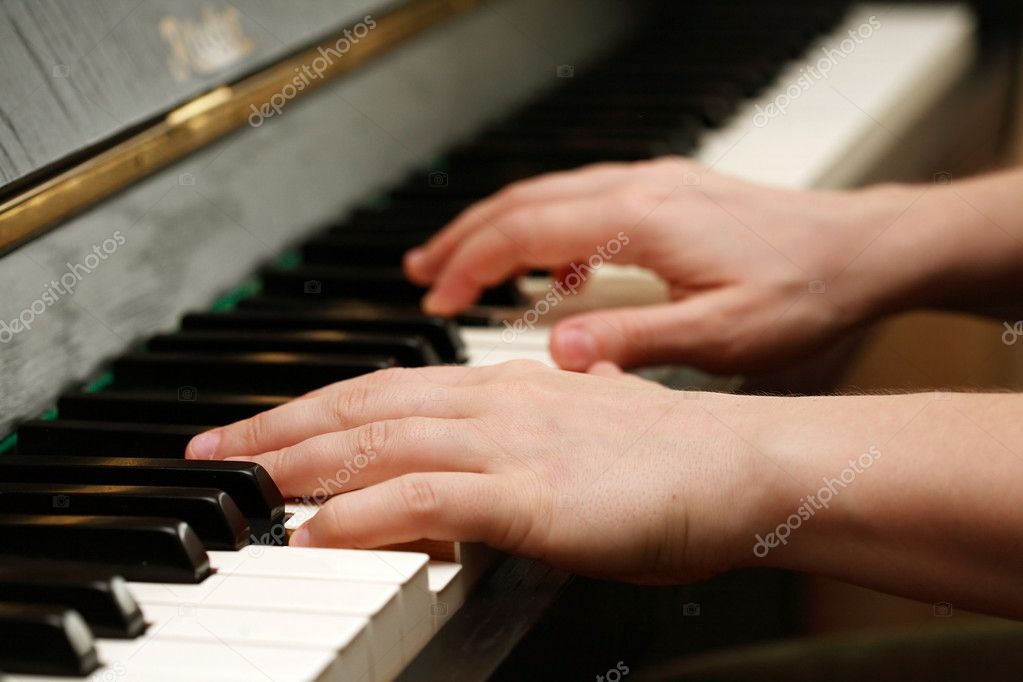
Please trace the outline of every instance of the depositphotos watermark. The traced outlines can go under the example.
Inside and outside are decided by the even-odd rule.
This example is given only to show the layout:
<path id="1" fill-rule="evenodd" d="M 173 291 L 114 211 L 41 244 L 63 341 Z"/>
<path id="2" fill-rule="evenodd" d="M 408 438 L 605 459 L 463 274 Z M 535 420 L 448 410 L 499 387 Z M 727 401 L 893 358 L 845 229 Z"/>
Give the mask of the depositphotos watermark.
<path id="1" fill-rule="evenodd" d="M 547 293 L 514 322 L 503 321 L 505 328 L 501 334 L 501 339 L 506 343 L 511 343 L 521 334 L 534 329 L 540 320 L 569 296 L 575 295 L 589 277 L 620 253 L 630 242 L 628 235 L 621 231 L 603 246 L 598 246 L 595 253 L 584 263 L 572 263 L 570 272 L 558 281 L 549 284 Z"/>
<path id="2" fill-rule="evenodd" d="M 1003 343 L 1008 346 L 1014 346 L 1023 336 L 1023 320 L 1019 320 L 1012 324 L 1009 322 L 1003 322 L 1004 330 L 1001 337 Z"/>
<path id="3" fill-rule="evenodd" d="M 868 20 L 855 29 L 849 29 L 847 38 L 843 39 L 837 47 L 825 46 L 820 49 L 825 54 L 816 63 L 799 68 L 799 77 L 765 106 L 757 105 L 752 121 L 755 127 L 764 128 L 772 119 L 785 114 L 792 102 L 799 98 L 821 80 L 827 80 L 831 71 L 841 61 L 853 54 L 860 45 L 883 26 L 875 15 L 871 15 Z"/>
<path id="4" fill-rule="evenodd" d="M 350 29 L 344 29 L 342 37 L 338 38 L 333 47 L 321 47 L 317 49 L 319 55 L 306 64 L 294 68 L 295 74 L 292 79 L 260 106 L 250 105 L 252 112 L 247 119 L 251 127 L 260 127 L 266 119 L 282 113 L 285 106 L 316 80 L 320 80 L 337 59 L 341 59 L 372 30 L 378 26 L 372 15 L 367 15 Z"/>
<path id="5" fill-rule="evenodd" d="M 55 305 L 64 297 L 73 295 L 75 288 L 87 275 L 92 273 L 110 256 L 126 243 L 126 238 L 120 230 L 113 232 L 111 237 L 92 247 L 92 252 L 85 256 L 80 263 L 66 262 L 66 270 L 60 277 L 45 284 L 41 295 L 27 306 L 12 320 L 0 320 L 0 343 L 7 344 L 19 333 L 30 330 L 38 317 Z"/>
<path id="6" fill-rule="evenodd" d="M 847 467 L 842 470 L 837 478 L 822 478 L 824 485 L 813 495 L 800 499 L 800 506 L 770 533 L 763 537 L 759 534 L 754 535 L 756 542 L 753 547 L 753 552 L 756 557 L 765 558 L 771 549 L 780 545 L 786 545 L 791 534 L 800 527 L 804 521 L 808 521 L 819 510 L 829 508 L 830 502 L 860 474 L 871 467 L 881 455 L 876 446 L 872 446 L 856 459 L 849 459 Z"/>

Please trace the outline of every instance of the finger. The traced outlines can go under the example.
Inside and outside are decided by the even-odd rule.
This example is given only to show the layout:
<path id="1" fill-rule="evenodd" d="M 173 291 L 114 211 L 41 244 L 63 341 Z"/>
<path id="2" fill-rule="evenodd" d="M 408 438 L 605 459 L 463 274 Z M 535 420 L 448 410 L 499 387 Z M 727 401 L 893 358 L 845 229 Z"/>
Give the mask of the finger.
<path id="1" fill-rule="evenodd" d="M 733 292 L 722 290 L 697 296 L 682 302 L 640 307 L 598 311 L 571 317 L 557 324 L 551 334 L 551 355 L 561 368 L 583 372 L 599 361 L 608 361 L 625 368 L 651 364 L 689 362 L 702 365 L 713 363 L 714 358 L 707 355 L 710 348 L 722 345 L 729 337 L 729 325 L 734 325 L 727 312 L 732 308 Z"/>
<path id="2" fill-rule="evenodd" d="M 487 462 L 488 444 L 481 442 L 477 430 L 468 427 L 463 420 L 411 417 L 402 419 L 377 421 L 351 429 L 318 435 L 295 445 L 262 454 L 231 459 L 258 463 L 265 468 L 286 497 L 313 498 L 319 503 L 333 495 L 368 486 L 409 473 L 449 471 L 482 472 Z"/>
<path id="3" fill-rule="evenodd" d="M 590 367 L 587 371 L 588 374 L 599 376 L 633 384 L 640 386 L 649 387 L 651 382 L 639 376 L 625 372 L 617 365 L 611 362 L 603 361 L 599 361 Z"/>
<path id="4" fill-rule="evenodd" d="M 415 282 L 426 285 L 433 281 L 451 254 L 462 241 L 500 214 L 516 207 L 532 203 L 553 201 L 592 195 L 626 179 L 632 166 L 628 164 L 608 164 L 589 165 L 579 169 L 546 174 L 514 183 L 492 196 L 466 209 L 448 226 L 424 245 L 409 252 L 404 261 L 406 274 Z"/>
<path id="5" fill-rule="evenodd" d="M 456 473 L 418 473 L 399 477 L 368 488 L 337 496 L 328 501 L 317 514 L 291 536 L 291 545 L 300 546 L 371 548 L 423 539 L 450 541 L 482 542 L 497 544 L 508 535 L 516 512 L 509 503 L 504 489 L 494 477 L 482 474 Z"/>
<path id="6" fill-rule="evenodd" d="M 619 231 L 622 213 L 613 199 L 602 197 L 531 205 L 504 214 L 470 237 L 451 255 L 423 303 L 427 311 L 443 315 L 453 314 L 473 304 L 485 288 L 504 281 L 519 268 L 561 266 L 576 260 L 585 261 L 612 235 Z M 626 249 L 622 249 L 623 241 L 619 241 L 615 258 L 624 263 L 631 262 Z"/>
<path id="7" fill-rule="evenodd" d="M 377 372 L 365 376 L 377 378 L 396 373 L 403 374 L 400 380 L 405 381 L 414 381 L 418 379 L 437 385 L 448 386 L 463 385 L 471 381 L 470 376 L 475 372 L 475 368 L 465 366 L 449 365 L 411 368 L 401 368 Z M 301 400 L 318 397 L 324 394 L 334 392 L 347 385 L 352 379 L 332 383 L 308 392 L 294 399 Z"/>
<path id="8" fill-rule="evenodd" d="M 438 417 L 460 416 L 472 406 L 461 392 L 453 389 L 454 379 L 466 380 L 470 374 L 463 368 L 440 368 L 455 370 L 451 372 L 430 371 L 435 367 L 380 372 L 334 384 L 330 388 L 235 423 L 196 435 L 186 447 L 186 457 L 192 459 L 218 459 L 259 454 L 289 446 L 325 432 L 345 429 L 383 419 L 395 419 L 414 415 Z"/>
<path id="9" fill-rule="evenodd" d="M 604 361 L 600 361 L 593 364 L 587 371 L 587 373 L 608 378 L 620 378 L 628 376 L 620 367 L 612 362 Z"/>

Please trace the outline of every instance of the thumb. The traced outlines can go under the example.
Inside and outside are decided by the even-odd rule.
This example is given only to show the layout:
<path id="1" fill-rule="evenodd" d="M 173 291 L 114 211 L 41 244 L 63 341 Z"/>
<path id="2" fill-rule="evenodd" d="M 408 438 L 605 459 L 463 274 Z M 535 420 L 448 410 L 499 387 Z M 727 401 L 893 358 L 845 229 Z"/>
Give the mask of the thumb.
<path id="1" fill-rule="evenodd" d="M 551 355 L 561 368 L 576 371 L 586 371 L 596 363 L 606 361 L 624 367 L 665 363 L 695 362 L 702 358 L 705 347 L 724 337 L 724 330 L 715 331 L 715 325 L 720 324 L 723 292 L 700 296 L 683 302 L 597 311 L 571 317 L 557 324 L 551 334 Z"/>

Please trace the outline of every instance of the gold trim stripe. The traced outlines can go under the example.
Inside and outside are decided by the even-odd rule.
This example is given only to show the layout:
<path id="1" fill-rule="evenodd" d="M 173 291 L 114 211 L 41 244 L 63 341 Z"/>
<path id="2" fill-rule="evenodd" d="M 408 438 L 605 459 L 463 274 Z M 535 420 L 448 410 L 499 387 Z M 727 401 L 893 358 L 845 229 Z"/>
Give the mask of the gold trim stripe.
<path id="1" fill-rule="evenodd" d="M 127 140 L 0 204 L 0 249 L 5 249 L 32 236 L 39 231 L 77 213 L 138 180 L 245 125 L 255 105 L 258 109 L 295 79 L 296 71 L 322 57 L 319 51 L 331 49 L 343 35 L 338 35 L 231 86 L 222 86 L 204 94 L 166 115 L 164 119 Z M 349 72 L 437 23 L 473 8 L 479 0 L 415 0 L 375 20 L 377 25 L 340 58 L 329 63 L 319 79 L 310 79 L 304 89 L 296 94 L 296 99 Z"/>

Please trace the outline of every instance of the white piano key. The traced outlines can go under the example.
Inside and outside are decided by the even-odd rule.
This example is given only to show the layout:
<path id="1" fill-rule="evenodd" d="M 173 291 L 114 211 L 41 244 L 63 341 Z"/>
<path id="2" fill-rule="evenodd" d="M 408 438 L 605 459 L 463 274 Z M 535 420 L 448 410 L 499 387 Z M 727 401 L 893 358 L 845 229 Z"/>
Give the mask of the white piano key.
<path id="1" fill-rule="evenodd" d="M 318 512 L 319 506 L 315 504 L 296 502 L 288 502 L 285 506 L 286 519 L 285 522 L 285 527 L 287 531 L 294 531 L 311 518 Z"/>
<path id="2" fill-rule="evenodd" d="M 696 157 L 720 172 L 771 185 L 797 188 L 853 186 L 864 179 L 929 108 L 959 80 L 971 61 L 974 47 L 975 20 L 966 5 L 937 3 L 914 5 L 874 4 L 856 6 L 841 25 L 808 49 L 803 58 L 788 66 L 759 97 L 746 103 L 724 127 L 705 136 Z M 827 78 L 805 77 L 808 67 L 815 67 L 828 50 L 839 50 Z M 790 98 L 785 113 L 769 117 L 757 116 L 791 87 L 801 92 Z M 850 51 L 841 45 L 862 26 L 873 27 Z"/>
<path id="3" fill-rule="evenodd" d="M 183 680 L 198 682 L 251 682 L 258 679 L 267 682 L 323 682 L 364 678 L 346 676 L 335 666 L 337 659 L 333 651 L 231 643 L 219 641 L 191 641 L 147 637 L 134 640 L 97 640 L 96 648 L 103 666 L 86 678 L 24 675 L 4 675 L 5 682 L 69 682 L 73 680 L 91 682 L 179 682 Z"/>
<path id="4" fill-rule="evenodd" d="M 221 641 L 185 641 L 152 637 L 128 641 L 104 640 L 97 641 L 97 651 L 106 668 L 114 674 L 113 680 L 129 679 L 148 680 L 208 680 L 212 682 L 266 680 L 274 682 L 315 682 L 342 679 L 339 671 L 335 669 L 336 656 L 333 650 L 291 649 L 273 646 L 238 644 Z M 98 679 L 103 680 L 108 678 L 101 673 Z"/>
<path id="5" fill-rule="evenodd" d="M 451 562 L 430 561 L 428 568 L 430 590 L 433 596 L 432 618 L 434 631 L 439 630 L 451 615 L 461 607 L 467 597 L 462 564 Z"/>
<path id="6" fill-rule="evenodd" d="M 388 669 L 403 662 L 403 637 L 407 631 L 411 638 L 417 639 L 424 625 L 403 613 L 398 598 L 400 586 L 392 584 L 316 579 L 238 576 L 215 574 L 198 585 L 131 583 L 129 587 L 144 611 L 150 603 L 184 607 L 203 605 L 230 608 L 243 608 L 298 613 L 315 613 L 364 617 L 370 621 L 367 631 L 373 661 Z"/>
<path id="7" fill-rule="evenodd" d="M 392 584 L 400 587 L 397 598 L 404 624 L 402 644 L 403 660 L 409 660 L 427 641 L 431 627 L 433 597 L 430 591 L 426 568 L 429 556 L 410 552 L 258 546 L 251 546 L 237 552 L 210 551 L 209 555 L 212 567 L 225 574 L 272 577 L 324 579 Z"/>
<path id="8" fill-rule="evenodd" d="M 216 641 L 233 644 L 334 651 L 336 655 L 334 669 L 353 679 L 358 679 L 367 675 L 371 663 L 366 631 L 369 619 L 362 617 L 205 606 L 177 606 L 151 603 L 145 605 L 144 614 L 149 627 L 147 636 L 168 640 L 205 641 Z"/>
<path id="9" fill-rule="evenodd" d="M 253 545 L 236 552 L 209 551 L 211 566 L 219 572 L 236 575 L 305 578 L 318 578 L 387 583 L 401 585 L 414 585 L 428 591 L 428 583 L 425 569 L 429 559 L 428 555 L 409 552 L 264 546 Z"/>

